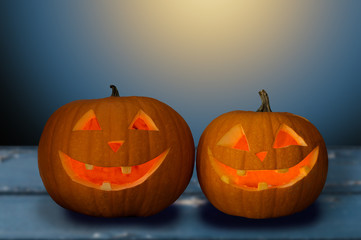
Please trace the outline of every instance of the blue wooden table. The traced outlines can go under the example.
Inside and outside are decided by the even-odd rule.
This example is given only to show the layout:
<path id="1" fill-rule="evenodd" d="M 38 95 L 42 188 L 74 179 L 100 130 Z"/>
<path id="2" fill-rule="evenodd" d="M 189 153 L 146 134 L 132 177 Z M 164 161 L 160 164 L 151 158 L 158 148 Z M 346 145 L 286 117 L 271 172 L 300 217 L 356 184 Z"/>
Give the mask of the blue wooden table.
<path id="1" fill-rule="evenodd" d="M 321 239 L 361 239 L 361 147 L 347 147 L 329 148 L 329 172 L 327 181 L 323 192 L 316 202 L 303 212 L 290 216 L 276 219 L 258 220 L 253 220 L 226 215 L 214 208 L 207 200 L 201 191 L 195 174 L 187 189 L 175 203 L 159 214 L 145 218 L 129 218 L 107 219 L 84 216 L 64 209 L 53 202 L 43 187 L 37 168 L 37 147 L 0 147 L 0 239 L 135 239 Z"/>

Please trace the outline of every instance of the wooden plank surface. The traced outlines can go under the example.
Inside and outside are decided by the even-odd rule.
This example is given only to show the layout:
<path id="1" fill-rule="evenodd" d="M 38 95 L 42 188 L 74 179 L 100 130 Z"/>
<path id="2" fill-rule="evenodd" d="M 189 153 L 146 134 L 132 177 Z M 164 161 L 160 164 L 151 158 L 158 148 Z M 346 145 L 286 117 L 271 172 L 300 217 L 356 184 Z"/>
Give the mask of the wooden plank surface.
<path id="1" fill-rule="evenodd" d="M 110 239 L 114 238 L 121 239 L 321 239 L 361 239 L 361 147 L 329 148 L 329 173 L 325 189 L 317 201 L 303 212 L 290 216 L 276 219 L 260 220 L 252 220 L 223 214 L 213 207 L 204 196 L 200 189 L 195 174 L 187 189 L 177 201 L 163 212 L 147 218 L 128 218 L 108 219 L 89 217 L 66 210 L 54 203 L 45 191 L 38 173 L 37 164 L 37 147 L 0 147 L 0 239 Z"/>

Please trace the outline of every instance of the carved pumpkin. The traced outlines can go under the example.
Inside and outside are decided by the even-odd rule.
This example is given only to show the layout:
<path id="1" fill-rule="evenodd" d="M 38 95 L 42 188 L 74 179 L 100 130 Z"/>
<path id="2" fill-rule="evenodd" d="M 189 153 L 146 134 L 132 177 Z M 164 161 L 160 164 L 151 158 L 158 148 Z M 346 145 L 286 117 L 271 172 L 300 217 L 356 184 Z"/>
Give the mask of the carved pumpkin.
<path id="1" fill-rule="evenodd" d="M 111 86 L 113 90 L 112 96 L 102 99 L 74 101 L 61 107 L 50 118 L 45 127 L 40 140 L 38 152 L 38 161 L 40 174 L 46 189 L 55 202 L 64 207 L 88 215 L 109 217 L 124 216 L 147 216 L 157 213 L 174 202 L 185 189 L 191 178 L 194 164 L 194 145 L 192 135 L 188 126 L 181 116 L 169 106 L 155 99 L 144 97 L 120 97 L 115 87 Z"/>
<path id="2" fill-rule="evenodd" d="M 223 114 L 212 121 L 204 131 L 200 139 L 197 152 L 197 173 L 202 190 L 212 204 L 221 211 L 228 214 L 250 218 L 270 218 L 288 215 L 302 210 L 314 202 L 322 190 L 326 179 L 328 165 L 327 152 L 323 138 L 314 125 L 304 118 L 290 113 L 271 112 L 268 101 L 268 96 L 264 90 L 260 92 L 263 103 L 258 112 L 244 111 L 234 111 Z"/>

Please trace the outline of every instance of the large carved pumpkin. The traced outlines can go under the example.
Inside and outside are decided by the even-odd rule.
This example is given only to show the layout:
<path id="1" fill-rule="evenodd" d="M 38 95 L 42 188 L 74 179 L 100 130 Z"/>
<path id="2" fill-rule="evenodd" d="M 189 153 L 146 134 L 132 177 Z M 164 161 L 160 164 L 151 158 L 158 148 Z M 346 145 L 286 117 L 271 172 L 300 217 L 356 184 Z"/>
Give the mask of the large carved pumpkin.
<path id="1" fill-rule="evenodd" d="M 194 163 L 194 143 L 189 127 L 180 115 L 169 106 L 155 99 L 144 97 L 119 97 L 116 87 L 112 86 L 113 90 L 113 96 L 101 99 L 75 101 L 61 107 L 50 118 L 45 127 L 40 140 L 38 152 L 38 161 L 40 174 L 46 189 L 55 202 L 64 207 L 84 214 L 107 217 L 126 216 L 147 216 L 157 213 L 174 202 L 185 189 L 191 177 Z"/>
<path id="2" fill-rule="evenodd" d="M 288 215 L 302 210 L 314 202 L 322 190 L 326 179 L 328 163 L 326 147 L 322 137 L 314 125 L 304 118 L 290 113 L 271 112 L 266 91 L 259 92 L 264 102 L 258 112 L 244 111 L 235 111 L 226 113 L 213 120 L 204 131 L 200 139 L 197 152 L 197 170 L 199 182 L 204 193 L 212 204 L 221 211 L 228 214 L 252 218 L 268 218 Z"/>

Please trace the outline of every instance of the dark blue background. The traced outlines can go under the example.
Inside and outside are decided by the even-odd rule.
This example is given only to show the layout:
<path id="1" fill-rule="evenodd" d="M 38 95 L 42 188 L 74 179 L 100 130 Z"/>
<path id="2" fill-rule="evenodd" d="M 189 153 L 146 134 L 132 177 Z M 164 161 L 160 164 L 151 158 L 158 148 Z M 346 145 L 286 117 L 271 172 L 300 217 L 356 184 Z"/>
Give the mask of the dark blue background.
<path id="1" fill-rule="evenodd" d="M 172 2 L 160 1 L 34 1 L 4 0 L 0 2 L 0 41 L 1 81 L 0 90 L 1 124 L 0 145 L 36 145 L 47 119 L 59 107 L 73 100 L 105 97 L 110 94 L 109 84 L 116 84 L 121 95 L 142 95 L 156 98 L 167 103 L 179 112 L 189 124 L 197 142 L 203 130 L 212 119 L 225 112 L 233 110 L 256 110 L 260 103 L 257 92 L 263 88 L 268 91 L 273 111 L 291 112 L 306 117 L 320 130 L 328 145 L 361 145 L 361 105 L 361 1 L 356 0 L 284 1 L 209 1 L 201 0 Z"/>

